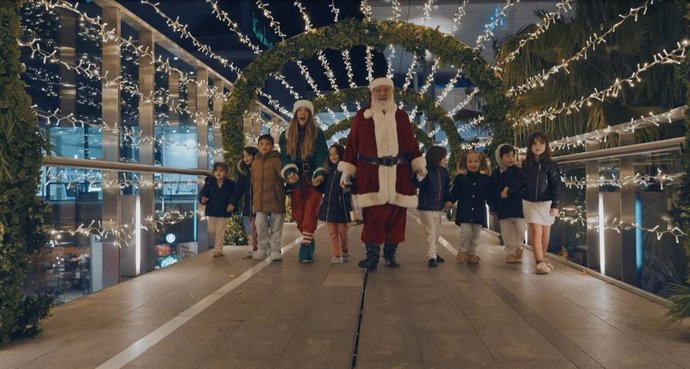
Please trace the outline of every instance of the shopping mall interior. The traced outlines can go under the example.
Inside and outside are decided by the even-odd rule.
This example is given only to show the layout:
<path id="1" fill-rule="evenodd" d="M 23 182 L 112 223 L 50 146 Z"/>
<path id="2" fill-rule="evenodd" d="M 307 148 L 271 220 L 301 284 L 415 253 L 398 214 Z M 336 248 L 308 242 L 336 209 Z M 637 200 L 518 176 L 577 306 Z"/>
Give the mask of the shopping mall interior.
<path id="1" fill-rule="evenodd" d="M 689 4 L 681 0 L 168 0 L 8 0 L 1 3 L 0 97 L 0 368 L 690 368 L 690 111 Z M 238 208 L 227 218 L 221 255 L 214 254 L 214 235 L 201 191 L 216 162 L 229 164 L 228 177 L 238 184 L 244 149 L 269 134 L 284 158 L 281 136 L 297 118 L 295 101 L 309 100 L 314 121 L 329 146 L 339 144 L 355 151 L 355 125 L 369 120 L 375 88 L 369 82 L 382 76 L 393 82 L 393 101 L 409 120 L 421 156 L 437 145 L 447 153 L 448 190 L 469 176 L 471 151 L 490 163 L 478 173 L 503 175 L 498 145 L 514 145 L 520 174 L 526 172 L 533 132 L 543 132 L 556 171 L 553 207 L 558 211 L 546 236 L 544 261 L 534 249 L 532 221 L 519 232 L 520 258 L 509 258 L 504 222 L 491 200 L 483 201 L 475 257 L 468 264 L 460 256 L 467 238 L 462 200 L 437 210 L 438 225 L 428 226 L 422 185 L 405 215 L 404 234 L 391 255 L 384 247 L 378 267 L 361 267 L 371 256 L 366 205 L 363 219 L 357 200 L 343 197 L 347 237 L 332 236 L 330 224 L 320 219 L 310 246 L 314 257 L 305 262 L 306 234 L 295 210 L 306 206 L 294 197 L 308 185 L 287 188 L 279 257 L 246 258 L 256 240 Z M 412 157 L 397 162 L 398 178 L 422 182 L 421 176 L 400 176 L 400 167 L 416 165 Z M 439 258 L 430 262 L 430 242 Z M 360 152 L 355 165 L 369 159 Z M 526 193 L 517 201 L 534 201 Z"/>

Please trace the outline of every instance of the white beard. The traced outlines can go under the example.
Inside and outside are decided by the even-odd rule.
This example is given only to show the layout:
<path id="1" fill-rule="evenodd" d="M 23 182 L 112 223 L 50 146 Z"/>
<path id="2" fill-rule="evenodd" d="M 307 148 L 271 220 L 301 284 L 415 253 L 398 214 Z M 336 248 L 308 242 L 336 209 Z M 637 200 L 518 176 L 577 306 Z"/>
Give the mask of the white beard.
<path id="1" fill-rule="evenodd" d="M 377 112 L 381 112 L 386 111 L 386 113 L 395 112 L 397 108 L 397 106 L 393 100 L 391 99 L 385 102 L 381 102 L 375 99 L 373 99 L 371 103 L 371 109 Z"/>

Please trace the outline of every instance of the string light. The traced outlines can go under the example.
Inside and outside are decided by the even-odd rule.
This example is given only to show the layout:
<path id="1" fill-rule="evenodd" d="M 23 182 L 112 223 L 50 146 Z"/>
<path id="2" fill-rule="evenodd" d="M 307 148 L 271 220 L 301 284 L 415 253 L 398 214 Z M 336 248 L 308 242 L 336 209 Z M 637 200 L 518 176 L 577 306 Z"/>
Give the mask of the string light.
<path id="1" fill-rule="evenodd" d="M 508 93 L 509 96 L 522 94 L 536 87 L 543 87 L 550 76 L 556 74 L 562 69 L 569 73 L 568 67 L 571 62 L 587 58 L 587 52 L 591 49 L 593 52 L 599 44 L 607 43 L 606 37 L 617 30 L 619 27 L 629 19 L 633 19 L 636 23 L 640 14 L 645 14 L 649 6 L 654 3 L 654 0 L 647 0 L 640 6 L 635 8 L 631 8 L 629 12 L 625 15 L 619 15 L 619 20 L 606 30 L 603 34 L 599 35 L 595 32 L 588 38 L 582 48 L 572 56 L 558 65 L 554 66 L 547 70 L 544 70 L 536 75 L 528 78 L 526 82 L 518 86 L 509 88 Z"/>
<path id="2" fill-rule="evenodd" d="M 455 32 L 458 28 L 459 23 L 466 13 L 465 11 L 465 7 L 468 1 L 469 0 L 463 0 L 462 4 L 460 5 L 454 14 L 450 28 L 450 32 L 451 34 Z"/>
<path id="3" fill-rule="evenodd" d="M 263 14 L 269 21 L 270 26 L 279 37 L 283 40 L 287 37 L 280 29 L 280 22 L 276 21 L 273 17 L 271 13 L 267 8 L 268 4 L 264 4 L 261 0 L 257 0 L 257 7 L 262 10 Z"/>
<path id="4" fill-rule="evenodd" d="M 360 4 L 360 10 L 362 13 L 364 17 L 365 22 L 370 22 L 372 19 L 372 7 L 368 5 L 368 0 L 362 0 Z"/>
<path id="5" fill-rule="evenodd" d="M 460 68 L 459 68 L 456 73 L 454 77 L 452 77 L 444 88 L 441 93 L 437 98 L 436 101 L 436 105 L 439 106 L 441 105 L 442 101 L 446 98 L 449 93 L 455 86 L 462 73 L 462 69 Z M 453 67 L 455 66 L 450 66 Z"/>
<path id="6" fill-rule="evenodd" d="M 222 57 L 214 52 L 211 47 L 201 42 L 187 30 L 187 25 L 180 22 L 178 17 L 174 20 L 168 16 L 158 8 L 157 3 L 155 4 L 147 0 L 141 0 L 141 3 L 148 5 L 154 9 L 156 13 L 166 21 L 166 25 L 176 32 L 180 34 L 182 38 L 186 38 L 190 39 L 199 52 L 215 60 L 239 76 L 241 74 L 241 70 L 230 61 L 227 59 Z"/>
<path id="7" fill-rule="evenodd" d="M 227 12 L 224 11 L 219 8 L 217 2 L 213 0 L 206 0 L 207 3 L 210 3 L 213 9 L 212 14 L 216 16 L 216 18 L 226 23 L 230 30 L 238 36 L 240 41 L 249 47 L 257 55 L 263 51 L 259 47 L 253 44 L 249 38 L 240 31 L 239 25 L 230 19 Z"/>
<path id="8" fill-rule="evenodd" d="M 647 117 L 643 116 L 636 120 L 631 118 L 630 122 L 604 128 L 578 135 L 566 137 L 549 143 L 552 148 L 556 150 L 563 149 L 569 149 L 575 147 L 584 146 L 589 142 L 594 141 L 605 142 L 610 134 L 615 133 L 633 133 L 637 130 L 645 127 L 654 126 L 658 127 L 662 124 L 669 124 L 676 120 L 683 118 L 683 114 L 688 105 L 684 105 L 670 110 L 664 113 L 655 115 L 651 115 Z"/>
<path id="9" fill-rule="evenodd" d="M 680 237 L 687 236 L 687 233 L 683 232 L 679 227 L 673 225 L 668 217 L 663 217 L 666 222 L 665 228 L 658 224 L 651 228 L 645 227 L 637 223 L 625 223 L 617 218 L 613 218 L 611 221 L 607 220 L 603 226 L 600 226 L 598 217 L 594 217 L 590 222 L 583 215 L 578 213 L 575 217 L 562 215 L 558 217 L 559 220 L 571 224 L 579 224 L 591 230 L 595 230 L 599 232 L 608 230 L 612 230 L 618 233 L 634 229 L 638 229 L 642 231 L 655 234 L 657 240 L 661 240 L 662 237 L 667 234 L 675 238 L 675 241 L 678 245 Z"/>
<path id="10" fill-rule="evenodd" d="M 427 0 L 423 6 L 423 10 L 422 25 L 426 25 L 426 22 L 430 20 L 430 14 L 432 9 L 432 5 L 434 0 Z"/>
<path id="11" fill-rule="evenodd" d="M 457 104 L 454 108 L 449 111 L 447 115 L 450 117 L 452 117 L 471 102 L 472 102 L 475 96 L 479 91 L 479 89 L 478 88 L 474 88 L 470 94 L 466 97 L 466 99 Z"/>
<path id="12" fill-rule="evenodd" d="M 503 19 L 506 15 L 506 11 L 521 0 L 516 0 L 513 3 L 512 0 L 507 0 L 507 4 L 502 8 L 499 14 L 492 18 L 490 23 L 484 25 L 484 33 L 478 36 L 474 50 L 483 50 L 485 42 L 490 40 L 494 36 L 493 31 Z"/>
<path id="13" fill-rule="evenodd" d="M 569 103 L 563 103 L 560 108 L 551 107 L 540 112 L 534 112 L 520 119 L 516 124 L 521 125 L 529 125 L 538 123 L 545 117 L 552 120 L 556 118 L 559 113 L 566 112 L 568 115 L 574 111 L 579 111 L 582 106 L 586 104 L 591 105 L 592 100 L 597 100 L 602 102 L 609 97 L 616 97 L 627 83 L 632 88 L 637 82 L 641 82 L 640 75 L 657 64 L 679 64 L 686 56 L 685 54 L 687 46 L 677 42 L 677 47 L 669 53 L 665 50 L 653 56 L 654 61 L 650 63 L 638 64 L 637 70 L 628 77 L 622 80 L 617 78 L 611 86 L 601 91 L 595 90 L 595 92 L 586 97 L 582 97 Z"/>
<path id="14" fill-rule="evenodd" d="M 394 75 L 394 71 L 393 67 L 392 62 L 395 57 L 395 49 L 394 45 L 390 44 L 389 45 L 388 47 L 389 53 L 387 60 L 387 72 L 386 77 L 392 79 Z"/>
<path id="15" fill-rule="evenodd" d="M 589 176 L 583 177 L 568 176 L 562 175 L 561 182 L 568 188 L 572 188 L 583 189 L 587 187 L 592 187 L 596 188 L 603 187 L 613 187 L 620 188 L 630 184 L 646 186 L 654 183 L 658 183 L 663 191 L 664 186 L 672 184 L 673 182 L 681 179 L 685 173 L 679 173 L 667 174 L 663 173 L 661 169 L 657 169 L 657 174 L 653 175 L 636 173 L 634 176 L 626 176 L 619 178 L 614 175 L 610 178 L 598 177 L 594 179 Z"/>
<path id="16" fill-rule="evenodd" d="M 555 5 L 557 9 L 555 12 L 548 12 L 537 26 L 536 30 L 527 34 L 526 37 L 521 37 L 517 48 L 501 60 L 497 61 L 496 67 L 498 67 L 512 61 L 516 58 L 520 51 L 529 41 L 537 39 L 542 34 L 546 32 L 551 24 L 555 22 L 557 19 L 561 19 L 564 14 L 571 10 L 575 0 L 563 0 Z"/>
<path id="17" fill-rule="evenodd" d="M 400 19 L 401 15 L 401 11 L 400 2 L 397 0 L 392 0 L 391 4 L 393 13 L 393 17 L 387 19 L 391 19 L 397 21 Z"/>
<path id="18" fill-rule="evenodd" d="M 373 78 L 373 64 L 372 51 L 372 47 L 368 46 L 366 47 L 365 62 L 366 60 L 367 76 L 367 77 L 370 82 Z"/>
<path id="19" fill-rule="evenodd" d="M 431 71 L 427 76 L 425 83 L 422 87 L 419 92 L 420 95 L 424 95 L 430 87 L 434 79 L 435 74 L 441 63 L 440 57 L 438 58 L 432 66 Z M 410 114 L 410 120 L 413 120 L 417 114 L 418 106 L 415 105 Z"/>

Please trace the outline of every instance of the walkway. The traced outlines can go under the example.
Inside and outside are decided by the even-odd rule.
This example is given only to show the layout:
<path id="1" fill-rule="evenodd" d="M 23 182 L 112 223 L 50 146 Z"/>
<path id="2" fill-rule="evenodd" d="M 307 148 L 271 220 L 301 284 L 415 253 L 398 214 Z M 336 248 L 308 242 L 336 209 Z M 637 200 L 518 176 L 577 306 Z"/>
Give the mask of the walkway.
<path id="1" fill-rule="evenodd" d="M 362 294 L 363 272 L 353 263 L 331 266 L 325 226 L 315 233 L 318 246 L 314 265 L 298 265 L 296 247 L 291 248 L 281 263 L 258 262 L 240 259 L 246 248 L 226 247 L 226 257 L 213 259 L 206 254 L 162 270 L 156 271 L 54 309 L 40 337 L 11 344 L 0 349 L 0 368 L 307 368 L 350 368 Z M 481 266 L 456 265 L 448 249 L 440 252 L 449 261 L 434 270 L 425 266 L 423 229 L 413 216 L 408 218 L 407 242 L 400 247 L 401 269 L 382 268 L 368 276 L 355 368 L 690 368 L 690 324 L 663 326 L 665 307 L 556 262 L 556 270 L 548 276 L 536 276 L 528 257 L 520 266 L 502 263 L 502 249 L 493 235 L 484 233 L 480 248 Z M 457 241 L 457 226 L 446 222 L 442 235 L 451 245 Z M 283 241 L 286 245 L 298 238 L 294 225 L 286 225 Z M 363 258 L 363 248 L 353 246 L 353 261 Z M 359 227 L 351 230 L 351 244 L 358 245 Z"/>

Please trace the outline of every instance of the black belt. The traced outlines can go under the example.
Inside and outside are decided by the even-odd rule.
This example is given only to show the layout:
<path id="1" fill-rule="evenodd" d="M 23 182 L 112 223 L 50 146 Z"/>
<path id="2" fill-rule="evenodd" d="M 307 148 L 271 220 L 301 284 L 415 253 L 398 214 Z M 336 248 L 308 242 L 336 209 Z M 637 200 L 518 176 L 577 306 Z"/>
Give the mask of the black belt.
<path id="1" fill-rule="evenodd" d="M 359 154 L 358 159 L 363 161 L 369 164 L 375 165 L 392 166 L 399 164 L 405 164 L 410 162 L 406 157 L 402 156 L 396 156 L 374 157 L 368 157 L 360 155 Z"/>

